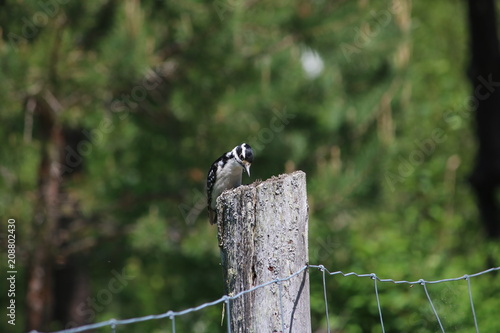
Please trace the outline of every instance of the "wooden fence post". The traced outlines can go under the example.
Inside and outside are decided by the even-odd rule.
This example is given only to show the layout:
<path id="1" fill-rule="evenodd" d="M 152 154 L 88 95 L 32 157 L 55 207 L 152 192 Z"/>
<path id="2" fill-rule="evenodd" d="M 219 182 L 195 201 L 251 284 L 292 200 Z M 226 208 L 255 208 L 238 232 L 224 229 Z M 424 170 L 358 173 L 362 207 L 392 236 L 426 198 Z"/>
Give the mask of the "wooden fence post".
<path id="1" fill-rule="evenodd" d="M 217 200 L 218 224 L 218 237 L 225 283 L 226 293 L 231 296 L 269 281 L 286 277 L 298 271 L 308 263 L 308 210 L 305 173 L 300 170 L 291 174 L 281 175 L 262 182 L 240 187 L 223 193 Z M 244 333 L 251 332 L 255 333 L 290 332 L 306 333 L 311 332 L 309 293 L 309 280 L 308 269 L 287 281 L 272 284 L 243 295 L 231 301 L 228 313 L 232 332 Z"/>

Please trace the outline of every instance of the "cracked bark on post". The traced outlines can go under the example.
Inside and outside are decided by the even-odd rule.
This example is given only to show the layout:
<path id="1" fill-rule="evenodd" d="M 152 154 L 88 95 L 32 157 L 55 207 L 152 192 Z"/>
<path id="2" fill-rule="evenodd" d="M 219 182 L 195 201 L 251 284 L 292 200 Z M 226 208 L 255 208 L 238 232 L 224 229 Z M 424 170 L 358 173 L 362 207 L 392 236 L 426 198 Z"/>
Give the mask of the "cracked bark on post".
<path id="1" fill-rule="evenodd" d="M 308 263 L 308 210 L 305 173 L 300 170 L 291 174 L 281 175 L 262 182 L 240 187 L 225 192 L 217 199 L 218 235 L 226 292 L 230 296 L 278 278 L 284 278 L 299 270 Z M 230 302 L 230 310 L 226 314 L 231 322 L 232 332 L 281 332 L 283 326 L 286 332 L 311 332 L 310 315 L 308 269 L 287 281 L 283 281 L 281 287 L 283 310 L 283 324 L 282 322 L 279 285 L 275 283 L 246 294 Z"/>

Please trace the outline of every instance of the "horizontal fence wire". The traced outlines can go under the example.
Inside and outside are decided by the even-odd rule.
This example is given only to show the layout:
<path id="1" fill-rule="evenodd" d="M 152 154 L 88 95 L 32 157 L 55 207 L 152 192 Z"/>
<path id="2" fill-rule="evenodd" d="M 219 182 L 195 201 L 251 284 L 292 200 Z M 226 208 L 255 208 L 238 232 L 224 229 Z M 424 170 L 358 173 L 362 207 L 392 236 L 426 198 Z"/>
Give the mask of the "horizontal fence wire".
<path id="1" fill-rule="evenodd" d="M 319 269 L 323 274 L 323 285 L 325 304 L 327 323 L 327 332 L 331 332 L 328 317 L 328 306 L 325 274 L 331 276 L 340 275 L 346 277 L 353 276 L 361 278 L 367 277 L 373 279 L 376 299 L 382 328 L 382 332 L 385 332 L 381 306 L 378 293 L 377 282 L 414 285 L 418 284 L 423 286 L 428 300 L 443 332 L 445 332 L 427 290 L 426 285 L 455 281 L 466 280 L 468 284 L 468 291 L 476 332 L 479 332 L 474 307 L 470 282 L 470 278 L 475 277 L 495 271 L 499 271 L 500 267 L 496 267 L 472 274 L 466 274 L 460 277 L 437 280 L 425 280 L 421 279 L 413 281 L 386 279 L 378 277 L 375 273 L 361 274 L 353 272 L 345 273 L 341 271 L 330 271 L 322 265 L 305 265 L 294 273 L 284 278 L 279 278 L 256 286 L 252 288 L 238 293 L 232 296 L 225 295 L 216 300 L 202 304 L 196 307 L 189 308 L 181 311 L 169 311 L 159 314 L 126 319 L 111 319 L 106 321 L 53 332 L 51 333 L 74 333 L 83 332 L 98 328 L 109 326 L 114 333 L 117 327 L 135 323 L 167 318 L 171 319 L 172 331 L 175 333 L 175 318 L 213 306 L 221 303 L 225 304 L 227 315 L 227 327 L 228 333 L 231 333 L 230 319 L 230 301 L 238 298 L 246 294 L 273 284 L 278 284 L 281 299 L 281 283 L 290 280 L 308 269 Z M 33 330 L 28 333 L 44 333 L 40 331 Z M 283 324 L 283 306 L 281 303 L 282 321 Z"/>
<path id="2" fill-rule="evenodd" d="M 331 272 L 326 268 L 322 265 L 309 265 L 308 268 L 316 268 L 322 271 L 324 270 L 327 274 L 332 275 L 342 275 L 345 277 L 351 276 L 376 278 L 380 282 L 388 282 L 396 284 L 407 284 L 411 285 L 422 284 L 433 284 L 447 282 L 465 280 L 469 279 L 469 278 L 478 276 L 489 273 L 495 271 L 500 271 L 500 267 L 496 267 L 492 268 L 473 274 L 466 274 L 460 277 L 454 278 L 450 278 L 438 280 L 429 280 L 431 281 L 421 279 L 413 281 L 400 280 L 386 279 L 379 278 L 375 273 L 360 274 L 353 272 L 348 273 L 344 273 L 341 271 L 337 271 Z"/>

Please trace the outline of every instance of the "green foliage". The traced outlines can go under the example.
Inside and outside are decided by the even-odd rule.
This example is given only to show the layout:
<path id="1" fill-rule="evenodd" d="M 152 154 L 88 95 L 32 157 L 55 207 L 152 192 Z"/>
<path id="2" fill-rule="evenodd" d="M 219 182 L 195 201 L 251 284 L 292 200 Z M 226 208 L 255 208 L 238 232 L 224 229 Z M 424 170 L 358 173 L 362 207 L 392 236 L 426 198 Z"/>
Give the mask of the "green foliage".
<path id="1" fill-rule="evenodd" d="M 29 112 L 29 99 L 52 94 L 62 107 L 56 118 L 61 124 L 82 133 L 82 172 L 63 181 L 64 190 L 79 203 L 79 212 L 87 222 L 83 231 L 72 235 L 71 243 L 89 238 L 94 245 L 88 250 L 92 295 L 106 288 L 115 271 L 126 272 L 131 280 L 107 305 L 94 310 L 94 321 L 141 316 L 186 308 L 219 298 L 224 293 L 215 229 L 208 224 L 204 204 L 204 184 L 207 168 L 219 155 L 246 140 L 257 152 L 249 182 L 300 168 L 307 173 L 310 210 L 310 262 L 340 271 L 375 272 L 379 277 L 410 280 L 455 277 L 484 269 L 500 252 L 500 247 L 484 239 L 467 181 L 475 148 L 471 125 L 471 114 L 464 103 L 470 90 L 464 75 L 467 59 L 466 8 L 450 0 L 432 4 L 404 1 L 392 6 L 385 1 L 182 1 L 101 1 L 58 4 L 46 21 L 35 21 L 42 2 L 32 0 L 19 5 L 11 1 L 2 4 L 0 103 L 2 107 L 0 137 L 5 146 L 0 151 L 0 210 L 3 216 L 18 219 L 20 265 L 27 265 L 33 233 L 43 124 Z M 328 277 L 330 323 L 335 332 L 377 332 L 381 330 L 371 279 Z M 439 329 L 421 286 L 378 284 L 387 332 L 425 332 Z M 428 286 L 447 332 L 468 332 L 474 329 L 465 281 Z M 473 295 L 481 331 L 498 331 L 498 275 L 472 278 Z M 212 307 L 176 320 L 180 331 L 221 332 L 221 307 Z M 314 332 L 326 329 L 321 275 L 311 271 L 311 308 Z M 148 322 L 119 328 L 128 332 L 169 332 L 169 320 Z M 307 52 L 317 52 L 324 64 L 317 77 L 305 71 L 301 61 Z"/>

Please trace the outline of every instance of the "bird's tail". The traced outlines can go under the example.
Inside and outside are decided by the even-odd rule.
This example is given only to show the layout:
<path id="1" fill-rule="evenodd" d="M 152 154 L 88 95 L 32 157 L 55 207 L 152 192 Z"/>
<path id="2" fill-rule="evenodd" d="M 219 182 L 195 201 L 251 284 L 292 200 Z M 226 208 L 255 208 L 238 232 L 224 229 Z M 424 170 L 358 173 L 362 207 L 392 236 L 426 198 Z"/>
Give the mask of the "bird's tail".
<path id="1" fill-rule="evenodd" d="M 209 217 L 209 221 L 211 225 L 215 224 L 217 221 L 217 216 L 216 211 L 211 209 L 212 208 L 208 208 Z"/>

